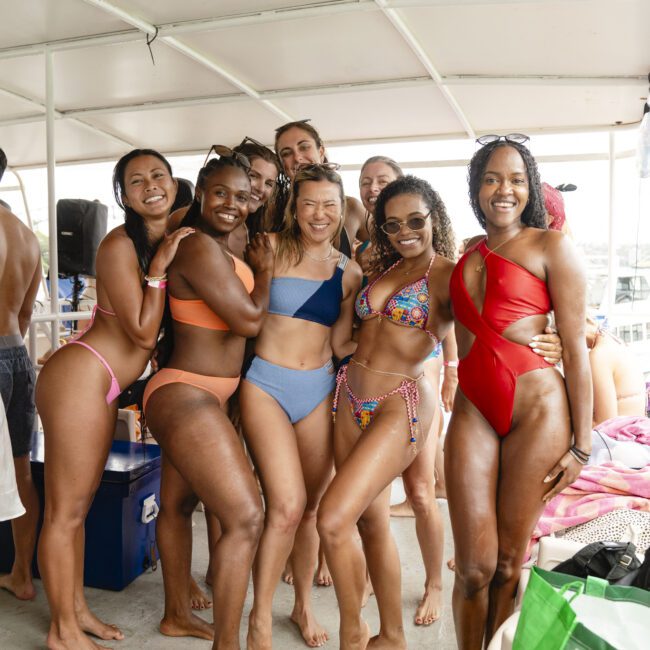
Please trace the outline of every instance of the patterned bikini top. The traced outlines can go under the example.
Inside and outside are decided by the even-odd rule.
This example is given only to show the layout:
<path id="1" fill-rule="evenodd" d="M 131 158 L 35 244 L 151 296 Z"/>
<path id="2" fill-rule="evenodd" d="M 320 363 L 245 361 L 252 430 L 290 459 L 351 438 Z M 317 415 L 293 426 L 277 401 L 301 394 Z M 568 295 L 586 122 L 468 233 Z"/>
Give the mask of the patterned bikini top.
<path id="1" fill-rule="evenodd" d="M 362 320 L 368 320 L 375 317 L 384 318 L 398 325 L 422 329 L 433 339 L 438 342 L 437 337 L 426 329 L 430 306 L 428 283 L 429 273 L 435 257 L 434 253 L 424 276 L 400 289 L 390 297 L 382 311 L 378 311 L 372 308 L 369 298 L 371 291 L 375 284 L 402 262 L 404 258 L 401 258 L 376 278 L 361 291 L 357 297 L 355 304 L 355 310 L 358 317 Z"/>

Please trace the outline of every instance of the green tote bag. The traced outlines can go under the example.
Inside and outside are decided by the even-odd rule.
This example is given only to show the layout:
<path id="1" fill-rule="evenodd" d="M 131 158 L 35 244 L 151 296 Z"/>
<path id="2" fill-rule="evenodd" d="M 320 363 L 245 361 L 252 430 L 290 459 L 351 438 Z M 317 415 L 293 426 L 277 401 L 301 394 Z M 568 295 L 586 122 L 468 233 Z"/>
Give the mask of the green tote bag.
<path id="1" fill-rule="evenodd" d="M 609 585 L 605 580 L 590 577 L 585 579 L 533 567 L 523 601 L 512 650 L 639 650 L 646 648 L 650 634 L 650 592 L 633 587 Z"/>

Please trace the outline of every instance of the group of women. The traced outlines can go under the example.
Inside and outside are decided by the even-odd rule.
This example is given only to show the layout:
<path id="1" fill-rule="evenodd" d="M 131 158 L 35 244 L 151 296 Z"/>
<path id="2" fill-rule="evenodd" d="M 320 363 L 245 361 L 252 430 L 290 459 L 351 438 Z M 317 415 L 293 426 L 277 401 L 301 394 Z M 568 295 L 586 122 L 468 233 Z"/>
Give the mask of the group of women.
<path id="1" fill-rule="evenodd" d="M 277 129 L 274 153 L 248 137 L 234 149 L 215 144 L 199 173 L 192 205 L 170 218 L 177 187 L 168 161 L 154 150 L 134 150 L 118 161 L 114 175 L 115 196 L 125 213 L 125 224 L 105 237 L 97 254 L 97 308 L 89 328 L 50 358 L 39 375 L 36 398 L 45 433 L 45 519 L 39 547 L 39 564 L 51 611 L 48 648 L 100 648 L 90 637 L 122 639 L 120 630 L 95 618 L 83 597 L 83 526 L 110 447 L 120 391 L 142 374 L 156 345 L 156 367 L 143 398 L 147 424 L 163 451 L 161 506 L 157 534 L 166 591 L 162 633 L 213 638 L 213 648 L 239 648 L 239 630 L 250 572 L 255 590 L 246 644 L 250 650 L 272 648 L 272 598 L 290 553 L 296 600 L 291 615 L 308 647 L 322 646 L 329 638 L 312 611 L 311 590 L 320 539 L 331 571 L 340 613 L 340 648 L 405 648 L 398 552 L 389 528 L 390 483 L 402 473 L 414 507 L 426 573 L 425 591 L 415 622 L 430 624 L 440 613 L 442 527 L 435 500 L 434 462 L 437 442 L 439 390 L 424 371 L 427 357 L 437 357 L 455 322 L 460 360 L 456 370 L 454 346 L 449 348 L 447 401 L 459 381 L 444 455 L 456 559 L 453 607 L 459 648 L 480 648 L 511 611 L 525 545 L 545 502 L 575 479 L 590 447 L 591 390 L 584 330 L 584 275 L 567 238 L 546 230 L 537 165 L 520 137 L 494 137 L 481 146 L 470 163 L 470 200 L 485 234 L 471 243 L 457 266 L 451 224 L 440 196 L 425 180 L 403 175 L 393 160 L 377 157 L 363 167 L 360 184 L 363 205 L 348 196 L 315 128 L 304 120 Z M 214 592 L 214 627 L 191 613 L 191 514 L 200 499 L 214 524 L 209 579 Z M 549 345 L 539 338 L 552 308 L 563 346 L 564 378 L 545 358 Z M 361 615 L 368 574 L 377 600 L 381 627 L 373 638 Z M 371 241 L 362 269 L 352 258 L 354 242 Z M 246 452 L 228 415 L 235 394 Z"/>

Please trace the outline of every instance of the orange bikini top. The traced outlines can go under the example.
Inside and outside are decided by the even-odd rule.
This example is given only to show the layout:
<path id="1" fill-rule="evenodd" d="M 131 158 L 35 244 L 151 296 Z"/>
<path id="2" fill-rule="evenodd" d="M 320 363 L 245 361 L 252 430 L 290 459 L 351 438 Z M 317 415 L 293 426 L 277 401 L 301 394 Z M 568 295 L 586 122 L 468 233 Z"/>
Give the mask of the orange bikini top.
<path id="1" fill-rule="evenodd" d="M 201 299 L 189 300 L 184 300 L 178 299 L 169 294 L 169 300 L 171 313 L 173 320 L 187 324 L 207 329 L 228 331 L 231 328 L 216 314 L 212 311 L 208 305 Z M 234 262 L 235 272 L 249 294 L 251 293 L 254 287 L 254 277 L 252 271 L 248 265 L 234 256 L 231 256 Z"/>

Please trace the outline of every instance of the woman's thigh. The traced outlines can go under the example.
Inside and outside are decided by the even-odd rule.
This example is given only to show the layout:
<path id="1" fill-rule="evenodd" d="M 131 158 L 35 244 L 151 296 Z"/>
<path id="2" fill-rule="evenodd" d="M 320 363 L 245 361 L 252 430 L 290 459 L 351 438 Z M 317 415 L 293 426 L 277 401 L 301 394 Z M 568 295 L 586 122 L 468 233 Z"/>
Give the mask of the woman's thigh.
<path id="1" fill-rule="evenodd" d="M 242 515 L 261 504 L 254 475 L 235 430 L 216 398 L 208 392 L 185 384 L 176 383 L 163 386 L 150 395 L 147 407 L 147 421 L 153 433 L 161 445 L 167 458 L 192 490 L 215 516 L 226 525 L 239 509 Z"/>
<path id="2" fill-rule="evenodd" d="M 496 507 L 500 457 L 500 441 L 496 434 L 474 406 L 459 390 L 457 394 L 445 441 L 445 473 L 449 511 L 455 544 L 455 553 L 459 566 L 476 561 L 480 558 L 496 562 L 498 545 Z"/>
<path id="3" fill-rule="evenodd" d="M 266 499 L 270 506 L 282 501 L 291 500 L 304 501 L 305 490 L 303 474 L 295 431 L 286 413 L 275 399 L 255 385 L 244 380 L 241 385 L 239 398 L 240 402 L 241 417 L 246 443 L 258 471 Z"/>

